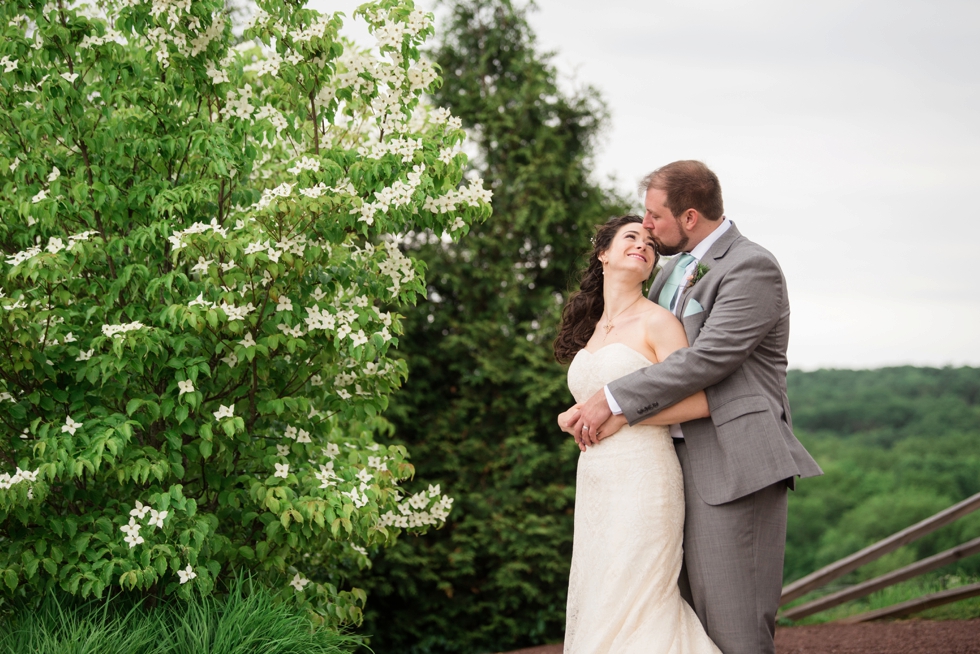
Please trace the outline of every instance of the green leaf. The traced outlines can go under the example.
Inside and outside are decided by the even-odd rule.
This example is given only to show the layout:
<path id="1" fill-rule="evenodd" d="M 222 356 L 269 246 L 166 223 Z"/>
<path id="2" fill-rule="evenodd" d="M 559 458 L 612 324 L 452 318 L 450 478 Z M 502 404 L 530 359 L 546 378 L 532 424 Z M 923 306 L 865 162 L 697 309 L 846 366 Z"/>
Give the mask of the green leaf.
<path id="1" fill-rule="evenodd" d="M 130 416 L 138 410 L 140 406 L 144 405 L 144 400 L 136 398 L 129 400 L 126 406 L 126 413 Z"/>
<path id="2" fill-rule="evenodd" d="M 5 585 L 12 591 L 16 589 L 19 583 L 18 576 L 14 570 L 7 568 L 9 569 L 4 570 L 3 577 Z"/>

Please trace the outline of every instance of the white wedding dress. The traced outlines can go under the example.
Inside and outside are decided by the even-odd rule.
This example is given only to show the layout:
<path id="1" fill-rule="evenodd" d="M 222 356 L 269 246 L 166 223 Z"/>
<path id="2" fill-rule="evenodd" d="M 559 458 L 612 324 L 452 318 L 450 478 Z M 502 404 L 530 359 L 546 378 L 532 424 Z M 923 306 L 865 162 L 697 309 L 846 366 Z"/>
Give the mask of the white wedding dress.
<path id="1" fill-rule="evenodd" d="M 681 598 L 677 582 L 683 559 L 682 543 L 685 512 L 682 473 L 667 427 L 639 426 L 625 428 L 579 455 L 574 520 L 573 553 L 568 594 L 564 654 L 720 654 L 689 605 Z M 593 353 L 583 350 L 576 355 L 568 371 L 568 385 L 577 402 L 584 402 L 609 382 L 651 364 L 643 355 L 622 343 L 613 343 Z"/>

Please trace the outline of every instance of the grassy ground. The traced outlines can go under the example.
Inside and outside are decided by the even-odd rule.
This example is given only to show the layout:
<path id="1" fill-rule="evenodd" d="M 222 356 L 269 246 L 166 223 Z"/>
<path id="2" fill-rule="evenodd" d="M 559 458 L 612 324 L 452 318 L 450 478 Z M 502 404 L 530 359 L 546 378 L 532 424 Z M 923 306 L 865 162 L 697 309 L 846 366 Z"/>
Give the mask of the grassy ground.
<path id="1" fill-rule="evenodd" d="M 134 604 L 122 598 L 95 602 L 73 602 L 69 597 L 60 602 L 53 595 L 35 603 L 3 607 L 8 610 L 0 618 L 0 652 L 8 654 L 240 654 L 259 652 L 263 654 L 349 654 L 358 644 L 353 638 L 325 629 L 314 630 L 308 617 L 287 604 L 275 602 L 269 593 L 261 589 L 246 593 L 239 584 L 225 600 L 199 599 L 189 603 L 173 601 L 151 609 L 144 604 Z"/>
<path id="2" fill-rule="evenodd" d="M 925 595 L 973 583 L 977 583 L 980 579 L 951 575 L 924 576 L 883 589 L 864 598 L 863 597 L 797 621 L 781 621 L 781 624 L 803 625 L 830 622 L 876 609 L 883 608 Z M 980 597 L 975 597 L 918 613 L 911 617 L 922 619 L 939 620 L 960 620 L 980 618 Z M 802 604 L 842 588 L 842 587 L 830 587 L 803 597 L 789 604 L 786 608 Z"/>

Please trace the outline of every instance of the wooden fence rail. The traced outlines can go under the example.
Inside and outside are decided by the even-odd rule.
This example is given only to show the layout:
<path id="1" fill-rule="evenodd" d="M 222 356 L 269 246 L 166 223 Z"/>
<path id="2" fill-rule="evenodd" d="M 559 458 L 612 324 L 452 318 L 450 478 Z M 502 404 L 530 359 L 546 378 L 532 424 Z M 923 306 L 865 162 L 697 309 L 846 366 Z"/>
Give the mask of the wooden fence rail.
<path id="1" fill-rule="evenodd" d="M 784 605 L 843 576 L 856 569 L 879 558 L 884 555 L 935 531 L 944 526 L 980 508 L 980 493 L 971 497 L 895 534 L 785 586 L 782 591 L 780 606 Z"/>
<path id="2" fill-rule="evenodd" d="M 860 598 L 887 587 L 950 564 L 967 557 L 980 552 L 980 537 L 961 545 L 881 576 L 781 612 L 780 617 L 797 620 L 842 604 L 853 599 Z"/>
<path id="3" fill-rule="evenodd" d="M 969 598 L 980 596 L 980 582 L 931 594 L 891 606 L 842 619 L 836 622 L 844 624 L 851 624 L 889 618 L 896 618 L 914 614 L 928 609 Z"/>

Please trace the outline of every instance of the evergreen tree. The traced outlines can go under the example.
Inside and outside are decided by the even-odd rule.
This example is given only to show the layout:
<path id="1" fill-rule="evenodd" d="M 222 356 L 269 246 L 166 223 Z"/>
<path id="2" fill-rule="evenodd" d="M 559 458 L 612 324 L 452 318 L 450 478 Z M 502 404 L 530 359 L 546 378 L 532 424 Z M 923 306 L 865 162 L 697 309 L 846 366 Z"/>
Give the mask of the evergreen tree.
<path id="1" fill-rule="evenodd" d="M 434 100 L 460 117 L 479 148 L 474 170 L 493 191 L 494 216 L 455 245 L 418 234 L 409 244 L 428 265 L 428 297 L 408 319 L 401 349 L 410 369 L 408 385 L 394 397 L 388 415 L 397 427 L 397 437 L 412 447 L 419 479 L 440 485 L 456 499 L 447 529 L 404 539 L 377 559 L 372 572 L 357 584 L 369 588 L 367 633 L 376 652 L 492 652 L 562 639 L 571 541 L 577 447 L 556 426 L 555 417 L 571 403 L 563 367 L 555 362 L 551 350 L 563 302 L 585 260 L 594 226 L 624 211 L 624 201 L 590 180 L 590 155 L 606 111 L 591 88 L 570 95 L 560 90 L 548 56 L 539 52 L 524 9 L 507 0 L 454 2 L 434 56 L 446 80 Z"/>

